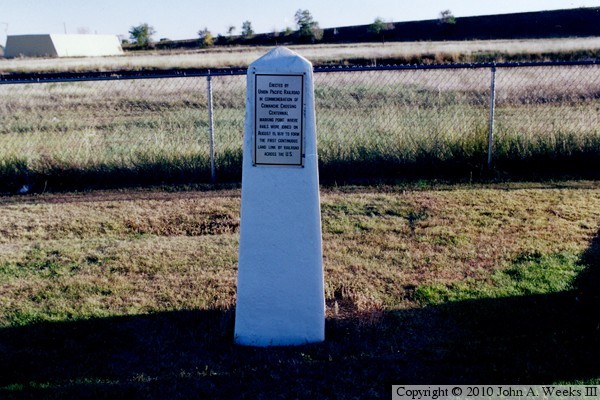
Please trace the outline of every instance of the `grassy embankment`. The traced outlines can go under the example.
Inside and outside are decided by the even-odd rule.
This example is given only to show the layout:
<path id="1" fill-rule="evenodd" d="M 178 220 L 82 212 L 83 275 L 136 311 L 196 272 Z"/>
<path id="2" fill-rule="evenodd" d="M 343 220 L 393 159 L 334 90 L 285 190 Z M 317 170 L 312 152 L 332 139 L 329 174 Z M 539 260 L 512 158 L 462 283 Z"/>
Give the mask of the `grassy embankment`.
<path id="1" fill-rule="evenodd" d="M 286 349 L 244 349 L 232 345 L 232 331 L 239 221 L 239 191 L 205 192 L 132 191 L 0 198 L 0 395 L 53 398 L 89 396 L 167 398 L 196 396 L 253 398 L 302 393 L 314 398 L 387 397 L 391 383 L 507 383 L 598 382 L 598 292 L 600 187 L 596 181 L 560 184 L 506 184 L 493 186 L 342 188 L 322 191 L 325 284 L 327 304 L 327 341 L 323 344 Z"/>
<path id="2" fill-rule="evenodd" d="M 14 191 L 26 184 L 36 190 L 77 187 L 209 181 L 209 149 L 206 83 L 205 78 L 176 78 L 178 79 L 13 85 L 0 86 L 3 102 L 0 106 L 0 176 L 0 190 Z M 315 86 L 321 178 L 325 181 L 343 181 L 347 179 L 385 179 L 403 177 L 448 177 L 468 180 L 485 175 L 489 110 L 489 69 L 488 70 L 384 71 L 316 74 Z M 598 169 L 592 168 L 600 156 L 600 136 L 598 116 L 599 67 L 590 66 L 498 70 L 494 153 L 495 175 L 512 177 L 569 176 L 598 177 Z M 213 78 L 217 176 L 220 181 L 239 180 L 245 96 L 245 76 Z"/>

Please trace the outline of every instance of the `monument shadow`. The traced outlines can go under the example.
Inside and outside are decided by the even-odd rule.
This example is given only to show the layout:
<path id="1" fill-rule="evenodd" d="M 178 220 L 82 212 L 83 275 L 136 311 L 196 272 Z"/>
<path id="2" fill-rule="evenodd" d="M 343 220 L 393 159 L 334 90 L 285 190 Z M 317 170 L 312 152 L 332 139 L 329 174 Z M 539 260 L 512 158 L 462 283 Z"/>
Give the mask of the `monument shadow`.
<path id="1" fill-rule="evenodd" d="M 599 233 L 581 259 L 586 269 L 576 278 L 574 290 L 552 294 L 456 302 L 417 309 L 364 314 L 348 309 L 326 321 L 326 342 L 319 344 L 293 347 L 271 348 L 240 347 L 233 344 L 234 310 L 184 310 L 146 315 L 105 318 L 71 322 L 45 323 L 0 330 L 0 398 L 111 398 L 169 399 L 186 398 L 388 398 L 392 384 L 542 384 L 596 380 L 600 377 L 600 299 L 600 237 Z"/>

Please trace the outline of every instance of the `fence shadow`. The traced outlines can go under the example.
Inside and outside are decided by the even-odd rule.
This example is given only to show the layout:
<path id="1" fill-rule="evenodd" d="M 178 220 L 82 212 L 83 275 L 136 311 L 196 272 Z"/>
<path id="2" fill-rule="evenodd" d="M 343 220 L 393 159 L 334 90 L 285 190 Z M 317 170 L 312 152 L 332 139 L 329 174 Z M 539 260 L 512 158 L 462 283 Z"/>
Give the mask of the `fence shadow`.
<path id="1" fill-rule="evenodd" d="M 344 398 L 387 397 L 392 383 L 534 384 L 596 379 L 600 377 L 598 362 L 600 355 L 600 305 L 598 291 L 600 284 L 600 235 L 597 235 L 582 259 L 587 268 L 576 280 L 576 290 L 554 294 L 468 301 L 418 309 L 363 314 L 351 313 L 327 319 L 326 343 L 289 348 L 258 349 L 233 346 L 233 310 L 181 311 L 60 323 L 46 323 L 0 330 L 0 398 L 220 398 Z"/>

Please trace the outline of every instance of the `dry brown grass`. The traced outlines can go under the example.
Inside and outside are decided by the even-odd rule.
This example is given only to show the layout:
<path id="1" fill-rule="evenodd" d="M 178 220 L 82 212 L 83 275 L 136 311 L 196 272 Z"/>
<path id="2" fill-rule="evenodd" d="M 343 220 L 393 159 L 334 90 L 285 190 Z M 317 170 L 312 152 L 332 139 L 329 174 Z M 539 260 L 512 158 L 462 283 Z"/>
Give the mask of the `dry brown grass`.
<path id="1" fill-rule="evenodd" d="M 598 383 L 597 306 L 582 300 L 597 298 L 598 224 L 600 220 L 600 182 L 564 182 L 539 184 L 501 184 L 480 186 L 338 187 L 322 189 L 322 209 L 327 308 L 326 343 L 294 348 L 249 349 L 233 345 L 233 310 L 235 299 L 240 189 L 221 191 L 179 191 L 143 190 L 0 197 L 0 397 L 49 398 L 275 398 L 279 396 L 346 399 L 389 396 L 389 384 L 445 382 L 483 384 L 491 379 L 512 384 L 553 383 L 561 381 Z M 439 300 L 439 289 L 455 294 L 457 288 L 467 292 L 469 301 L 446 301 L 442 306 L 423 306 L 423 300 Z M 536 297 L 524 289 L 499 297 L 496 286 L 524 282 L 535 289 Z M 587 264 L 588 272 L 581 286 L 573 286 L 572 280 Z M 558 277 L 557 289 L 544 288 L 546 275 Z M 559 263 L 548 270 L 544 264 L 548 260 Z"/>
<path id="2" fill-rule="evenodd" d="M 384 308 L 412 305 L 411 289 L 423 284 L 459 282 L 468 278 L 484 282 L 497 270 L 508 267 L 516 258 L 524 254 L 578 253 L 584 250 L 598 224 L 600 200 L 597 184 L 593 184 L 590 191 L 547 189 L 498 190 L 494 189 L 459 189 L 447 191 L 410 192 L 390 194 L 370 193 L 361 195 L 331 194 L 324 201 L 324 236 L 326 264 L 330 276 L 337 276 L 328 282 L 329 297 L 335 297 L 335 291 L 379 301 Z"/>
<path id="3" fill-rule="evenodd" d="M 139 191 L 122 194 L 47 195 L 0 199 L 0 296 L 2 325 L 27 324 L 41 319 L 61 320 L 195 308 L 229 308 L 234 302 L 239 216 L 239 192 L 187 192 L 173 193 Z M 467 279 L 483 282 L 524 254 L 579 254 L 585 249 L 600 220 L 600 187 L 596 181 L 563 186 L 550 184 L 539 187 L 460 187 L 449 190 L 402 190 L 392 187 L 364 190 L 329 189 L 324 191 L 322 200 L 326 296 L 330 305 L 363 312 L 415 307 L 414 289 L 424 284 L 450 284 Z"/>
<path id="4" fill-rule="evenodd" d="M 550 53 L 566 53 L 581 51 L 600 51 L 600 38 L 590 38 L 556 39 L 447 41 L 439 42 L 391 42 L 384 45 L 377 43 L 366 43 L 334 45 L 292 45 L 288 47 L 316 64 L 342 63 L 348 60 L 363 60 L 373 63 L 383 60 L 396 59 L 417 62 L 424 57 L 437 62 L 468 60 L 483 54 L 497 55 L 500 61 L 504 56 L 513 56 Z M 184 51 L 146 52 L 129 54 L 125 56 L 113 57 L 69 58 L 61 59 L 0 59 L 0 72 L 89 71 L 106 71 L 122 69 L 133 70 L 148 69 L 245 67 L 268 51 L 273 47 L 252 46 L 248 47 L 217 48 L 192 51 Z"/>

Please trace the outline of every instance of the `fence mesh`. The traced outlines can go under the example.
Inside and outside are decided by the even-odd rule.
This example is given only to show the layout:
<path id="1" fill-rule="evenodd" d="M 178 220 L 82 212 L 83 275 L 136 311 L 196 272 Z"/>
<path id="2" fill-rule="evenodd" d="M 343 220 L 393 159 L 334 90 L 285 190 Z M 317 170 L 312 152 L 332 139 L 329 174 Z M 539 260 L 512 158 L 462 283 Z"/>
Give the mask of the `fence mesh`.
<path id="1" fill-rule="evenodd" d="M 600 64 L 554 65 L 446 66 L 442 68 L 386 68 L 354 70 L 334 69 L 315 73 L 315 93 L 320 164 L 324 176 L 329 177 L 378 174 L 399 175 L 411 170 L 446 171 L 451 167 L 461 171 L 483 170 L 487 167 L 488 139 L 490 134 L 491 80 L 495 73 L 493 133 L 493 159 L 496 166 L 520 168 L 520 162 L 534 158 L 556 159 L 579 156 L 578 163 L 598 165 L 600 142 Z M 118 171 L 135 179 L 150 176 L 159 181 L 208 180 L 210 174 L 208 87 L 207 76 L 177 77 L 146 79 L 61 80 L 15 84 L 4 80 L 0 86 L 0 170 L 5 182 L 39 175 L 46 178 L 75 171 L 81 176 Z M 246 75 L 211 75 L 216 172 L 218 180 L 237 180 L 240 175 L 246 92 Z"/>
<path id="2" fill-rule="evenodd" d="M 489 104 L 489 80 L 485 70 L 454 69 L 443 70 L 367 71 L 363 72 L 318 74 L 315 80 L 320 148 L 320 157 L 325 161 L 346 160 L 350 162 L 363 161 L 367 159 L 410 163 L 424 157 L 444 160 L 453 158 L 457 152 L 462 153 L 475 144 L 480 154 L 486 139 L 487 119 L 486 110 Z"/>
<path id="3" fill-rule="evenodd" d="M 497 84 L 495 121 L 496 133 L 495 149 L 496 153 L 514 158 L 525 158 L 537 153 L 543 152 L 555 156 L 565 152 L 583 150 L 587 148 L 594 149 L 593 142 L 597 143 L 594 150 L 598 151 L 598 135 L 600 131 L 600 65 L 590 66 L 554 66 L 519 68 L 505 68 L 497 70 Z"/>
<path id="4" fill-rule="evenodd" d="M 207 130 L 208 126 L 206 80 L 201 78 L 182 78 L 178 79 L 127 80 L 47 83 L 0 86 L 0 130 L 1 136 L 0 159 L 22 159 L 32 168 L 68 167 L 84 169 L 92 167 L 117 168 L 129 168 L 141 163 L 174 160 L 190 155 L 207 154 L 208 143 Z"/>

